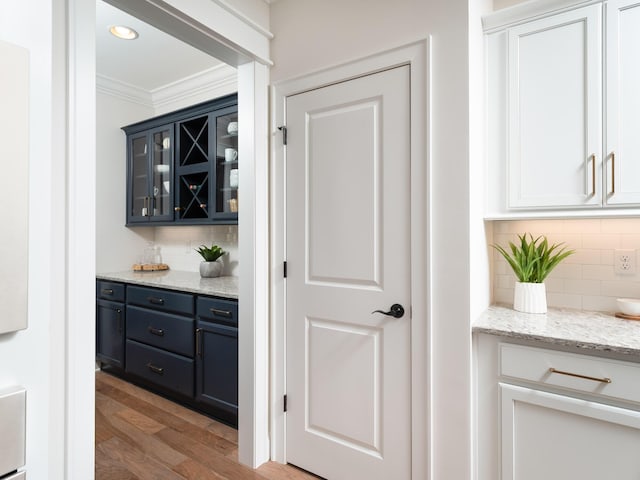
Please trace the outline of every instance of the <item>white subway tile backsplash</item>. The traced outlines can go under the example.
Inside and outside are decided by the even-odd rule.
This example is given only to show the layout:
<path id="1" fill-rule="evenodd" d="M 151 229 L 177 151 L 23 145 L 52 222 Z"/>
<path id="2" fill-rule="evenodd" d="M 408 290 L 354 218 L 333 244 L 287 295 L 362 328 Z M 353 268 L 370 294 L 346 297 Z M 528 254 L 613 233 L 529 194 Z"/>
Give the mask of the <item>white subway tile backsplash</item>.
<path id="1" fill-rule="evenodd" d="M 614 297 L 602 296 L 590 295 L 592 296 L 584 296 L 583 299 L 582 309 L 585 310 L 596 311 L 613 312 L 617 310 L 616 300 Z"/>
<path id="2" fill-rule="evenodd" d="M 594 280 L 615 280 L 616 276 L 613 265 L 583 265 L 583 276 L 582 278 Z"/>
<path id="3" fill-rule="evenodd" d="M 494 242 L 507 247 L 509 241 L 517 242 L 517 234 L 530 233 L 535 237 L 545 235 L 551 243 L 564 242 L 568 248 L 575 249 L 576 253 L 563 261 L 546 280 L 548 302 L 550 306 L 610 312 L 617 310 L 615 298 L 624 297 L 640 298 L 640 255 L 636 252 L 639 271 L 634 275 L 617 275 L 614 270 L 614 250 L 622 248 L 640 251 L 640 218 L 626 218 L 624 219 L 586 219 L 497 221 L 492 223 Z M 496 252 L 493 256 L 493 297 L 495 302 L 508 304 L 513 302 L 513 284 L 515 278 L 507 262 Z"/>
<path id="4" fill-rule="evenodd" d="M 583 280 L 567 279 L 564 283 L 564 292 L 569 294 L 590 295 L 599 295 L 601 291 L 601 281 L 597 280 Z"/>
<path id="5" fill-rule="evenodd" d="M 621 248 L 621 235 L 612 233 L 597 233 L 592 234 L 587 234 L 583 235 L 582 248 L 599 249 Z"/>
<path id="6" fill-rule="evenodd" d="M 576 294 L 568 294 L 564 293 L 560 294 L 551 292 L 552 293 L 547 293 L 547 302 L 548 306 L 555 307 L 569 308 L 578 309 L 582 309 L 582 302 L 583 296 Z"/>
<path id="7" fill-rule="evenodd" d="M 563 225 L 563 231 L 566 233 L 574 233 L 580 235 L 602 233 L 601 220 L 597 219 L 574 219 L 572 220 L 563 220 L 559 222 Z"/>

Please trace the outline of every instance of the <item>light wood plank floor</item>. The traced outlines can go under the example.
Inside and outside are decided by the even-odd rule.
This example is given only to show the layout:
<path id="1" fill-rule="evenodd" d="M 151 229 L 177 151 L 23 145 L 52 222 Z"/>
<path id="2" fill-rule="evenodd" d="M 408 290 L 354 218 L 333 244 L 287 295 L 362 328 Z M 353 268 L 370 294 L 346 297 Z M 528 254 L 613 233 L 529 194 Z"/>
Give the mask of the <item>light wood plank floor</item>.
<path id="1" fill-rule="evenodd" d="M 96 480 L 209 480 L 317 480 L 318 478 L 294 467 L 271 462 L 254 471 L 239 464 L 237 458 L 237 431 L 229 427 L 106 373 L 96 371 L 96 410 L 95 419 L 96 441 L 95 450 Z"/>

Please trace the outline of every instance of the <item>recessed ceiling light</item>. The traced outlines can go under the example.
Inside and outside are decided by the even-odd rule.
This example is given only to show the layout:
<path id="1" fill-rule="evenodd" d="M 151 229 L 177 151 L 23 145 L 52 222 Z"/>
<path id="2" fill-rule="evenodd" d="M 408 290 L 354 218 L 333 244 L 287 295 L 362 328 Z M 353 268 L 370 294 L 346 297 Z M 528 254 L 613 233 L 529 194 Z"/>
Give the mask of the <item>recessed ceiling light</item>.
<path id="1" fill-rule="evenodd" d="M 118 38 L 128 40 L 132 40 L 137 38 L 138 34 L 136 31 L 129 27 L 121 25 L 115 25 L 109 28 L 110 33 Z"/>

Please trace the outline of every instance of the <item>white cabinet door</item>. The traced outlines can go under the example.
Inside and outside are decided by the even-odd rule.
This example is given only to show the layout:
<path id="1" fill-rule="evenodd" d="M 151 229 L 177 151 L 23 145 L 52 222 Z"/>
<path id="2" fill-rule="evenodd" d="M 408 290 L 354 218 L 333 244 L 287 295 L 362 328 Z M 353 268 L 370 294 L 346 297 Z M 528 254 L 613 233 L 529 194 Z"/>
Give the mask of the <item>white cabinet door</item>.
<path id="1" fill-rule="evenodd" d="M 607 5 L 606 63 L 607 67 L 606 100 L 607 119 L 606 130 L 606 204 L 611 205 L 640 204 L 640 1 L 610 0 Z"/>
<path id="2" fill-rule="evenodd" d="M 508 39 L 508 129 L 508 199 L 510 208 L 553 207 L 569 207 L 601 204 L 601 120 L 602 116 L 601 99 L 601 5 L 593 5 L 523 24 L 510 29 Z"/>
<path id="3" fill-rule="evenodd" d="M 640 478 L 640 458 L 638 454 L 640 442 L 640 412 L 512 385 L 500 384 L 502 425 L 501 430 L 502 465 L 502 480 L 560 480 L 575 479 L 586 480 L 621 479 L 629 480 Z"/>

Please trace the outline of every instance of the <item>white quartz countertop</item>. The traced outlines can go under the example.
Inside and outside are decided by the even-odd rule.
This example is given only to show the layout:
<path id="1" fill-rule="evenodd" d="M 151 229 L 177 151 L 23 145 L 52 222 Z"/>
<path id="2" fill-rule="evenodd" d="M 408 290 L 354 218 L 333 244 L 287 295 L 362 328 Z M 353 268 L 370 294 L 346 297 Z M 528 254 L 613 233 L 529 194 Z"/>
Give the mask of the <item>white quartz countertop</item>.
<path id="1" fill-rule="evenodd" d="M 194 293 L 234 299 L 238 299 L 238 277 L 225 276 L 214 278 L 201 278 L 198 272 L 168 270 L 166 271 L 128 271 L 96 274 L 96 278 L 100 280 L 116 281 L 126 283 Z"/>
<path id="2" fill-rule="evenodd" d="M 515 311 L 509 307 L 499 306 L 490 306 L 473 325 L 473 333 L 482 333 L 540 342 L 568 347 L 574 347 L 595 352 L 612 353 L 626 355 L 640 355 L 640 321 L 620 319 L 611 314 L 564 309 L 549 309 L 547 314 L 528 314 Z"/>

